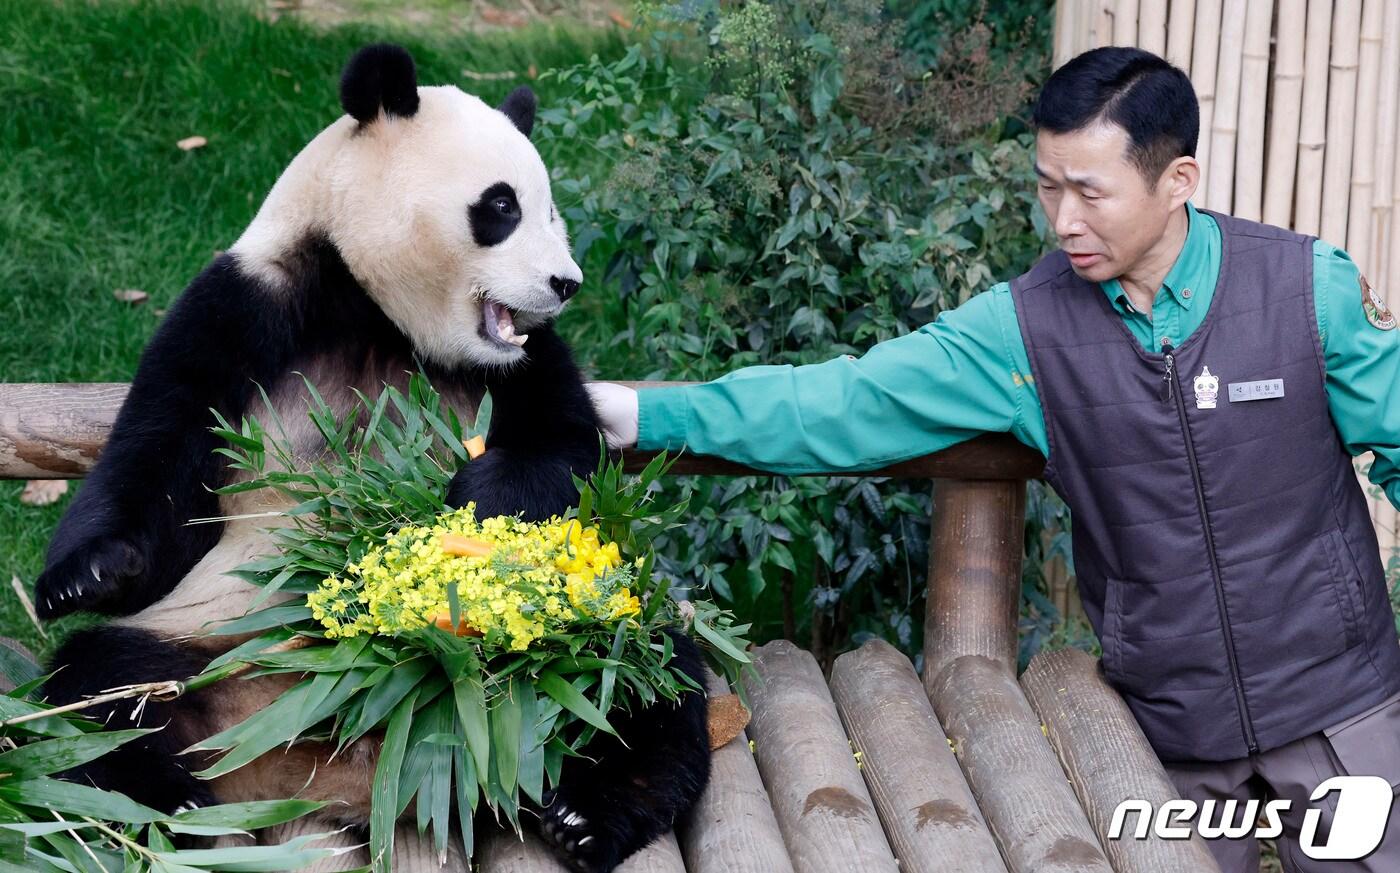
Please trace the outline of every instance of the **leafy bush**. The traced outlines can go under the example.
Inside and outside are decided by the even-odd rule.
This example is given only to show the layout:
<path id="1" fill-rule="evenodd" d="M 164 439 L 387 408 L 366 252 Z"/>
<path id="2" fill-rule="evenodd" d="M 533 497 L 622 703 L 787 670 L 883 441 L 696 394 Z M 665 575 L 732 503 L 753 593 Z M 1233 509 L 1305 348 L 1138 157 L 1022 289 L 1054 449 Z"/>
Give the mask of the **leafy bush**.
<path id="1" fill-rule="evenodd" d="M 746 364 L 812 363 L 905 334 L 996 282 L 1025 270 L 1042 251 L 1046 229 L 1034 203 L 1028 136 L 1016 118 L 1046 60 L 1038 44 L 1021 45 L 1016 62 L 993 60 L 979 23 L 951 41 L 945 64 L 925 70 L 904 49 L 905 29 L 869 0 L 724 5 L 698 0 L 643 12 L 637 41 L 619 61 L 591 61 L 550 75 L 572 87 L 574 96 L 541 112 L 546 138 L 592 141 L 601 153 L 619 156 L 606 180 L 556 171 L 556 194 L 576 236 L 577 255 L 608 251 L 603 286 L 618 289 L 621 329 L 591 357 L 600 372 L 614 378 L 709 379 Z M 757 622 L 755 635 L 800 637 L 822 657 L 873 634 L 912 652 L 920 638 L 930 499 L 926 483 L 875 480 L 739 478 L 699 481 L 688 525 L 661 548 L 659 567 L 679 584 L 705 584 Z M 970 129 L 967 112 L 948 110 L 972 100 L 982 113 Z M 992 84 L 970 96 L 968 81 Z"/>

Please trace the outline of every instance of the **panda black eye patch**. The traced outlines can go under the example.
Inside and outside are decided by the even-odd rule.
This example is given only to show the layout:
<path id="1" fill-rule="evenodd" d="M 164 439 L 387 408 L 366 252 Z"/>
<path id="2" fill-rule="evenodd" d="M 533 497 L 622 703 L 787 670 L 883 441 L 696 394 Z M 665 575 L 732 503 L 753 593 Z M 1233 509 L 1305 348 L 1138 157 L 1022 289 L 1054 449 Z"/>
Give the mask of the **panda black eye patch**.
<path id="1" fill-rule="evenodd" d="M 508 183 L 498 182 L 483 191 L 477 201 L 468 208 L 470 226 L 474 241 L 479 245 L 485 247 L 497 245 L 509 237 L 521 222 L 521 212 L 514 190 Z"/>

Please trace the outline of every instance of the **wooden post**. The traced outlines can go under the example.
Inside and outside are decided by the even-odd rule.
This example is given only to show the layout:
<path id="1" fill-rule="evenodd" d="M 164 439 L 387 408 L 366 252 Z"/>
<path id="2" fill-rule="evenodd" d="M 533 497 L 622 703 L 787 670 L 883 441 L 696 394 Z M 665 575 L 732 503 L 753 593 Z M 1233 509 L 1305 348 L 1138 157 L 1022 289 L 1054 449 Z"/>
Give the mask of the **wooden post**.
<path id="1" fill-rule="evenodd" d="M 1372 199 L 1370 236 L 1373 255 L 1371 269 L 1378 287 L 1389 290 L 1392 275 L 1390 243 L 1393 208 L 1391 197 L 1396 167 L 1396 146 L 1397 124 L 1400 120 L 1400 0 L 1385 0 L 1381 62 L 1381 74 L 1378 92 L 1380 102 L 1376 151 L 1376 181 Z"/>
<path id="2" fill-rule="evenodd" d="M 1194 34 L 1196 4 L 1195 0 L 1172 0 L 1169 14 L 1166 59 L 1189 75 L 1191 74 L 1193 32 Z"/>
<path id="3" fill-rule="evenodd" d="M 981 655 L 1001 665 L 1014 678 L 1018 661 L 1017 621 L 1019 605 L 1024 532 L 1025 482 L 1013 481 L 938 480 L 934 487 L 934 504 L 930 542 L 929 574 L 924 646 L 926 687 L 952 660 L 965 655 Z"/>
<path id="4" fill-rule="evenodd" d="M 950 662 L 929 684 L 929 696 L 981 809 L 1012 873 L 1111 873 L 1112 869 L 1042 729 L 1040 721 L 1018 686 L 1015 676 L 1000 663 L 979 655 L 967 655 Z"/>
<path id="5" fill-rule="evenodd" d="M 1166 55 L 1167 41 L 1166 26 L 1169 0 L 1140 0 L 1137 46 L 1159 56 Z"/>
<path id="6" fill-rule="evenodd" d="M 681 825 L 681 844 L 688 873 L 794 873 L 767 792 L 763 785 L 746 732 L 741 732 L 732 741 L 713 752 L 709 783 L 688 820 Z M 708 677 L 710 696 L 721 695 L 730 692 L 724 680 L 711 672 Z"/>
<path id="7" fill-rule="evenodd" d="M 941 873 L 949 868 L 946 859 L 956 858 L 959 873 L 1007 873 L 1005 865 L 910 660 L 883 640 L 873 639 L 855 651 L 843 654 L 835 661 L 830 686 L 847 733 L 860 756 L 860 766 L 902 873 Z"/>
<path id="8" fill-rule="evenodd" d="M 899 873 L 897 866 L 821 672 L 811 654 L 783 639 L 752 650 L 760 680 L 744 682 L 754 708 L 749 729 L 757 762 L 796 873 Z"/>
<path id="9" fill-rule="evenodd" d="M 1348 215 L 1346 225 L 1346 247 L 1353 260 L 1367 276 L 1377 276 L 1372 258 L 1371 216 L 1376 178 L 1376 142 L 1380 110 L 1379 99 L 1383 9 L 1383 0 L 1364 0 L 1361 26 L 1356 97 L 1355 142 L 1351 167 Z"/>
<path id="10" fill-rule="evenodd" d="M 1112 45 L 1119 46 L 1133 46 L 1137 44 L 1137 32 L 1139 8 L 1139 0 L 1116 0 L 1114 11 Z"/>
<path id="11" fill-rule="evenodd" d="M 1218 873 L 1218 868 L 1203 840 L 1196 836 L 1188 840 L 1164 840 L 1152 835 L 1142 840 L 1132 838 L 1139 821 L 1137 815 L 1127 817 L 1121 839 L 1106 838 L 1118 803 L 1127 800 L 1147 801 L 1153 810 L 1180 795 L 1121 697 L 1106 682 L 1099 671 L 1097 659 L 1075 648 L 1038 653 L 1021 677 L 1021 685 L 1044 726 L 1068 779 L 1116 870 L 1138 873 L 1173 873 L 1187 869 L 1196 873 Z"/>

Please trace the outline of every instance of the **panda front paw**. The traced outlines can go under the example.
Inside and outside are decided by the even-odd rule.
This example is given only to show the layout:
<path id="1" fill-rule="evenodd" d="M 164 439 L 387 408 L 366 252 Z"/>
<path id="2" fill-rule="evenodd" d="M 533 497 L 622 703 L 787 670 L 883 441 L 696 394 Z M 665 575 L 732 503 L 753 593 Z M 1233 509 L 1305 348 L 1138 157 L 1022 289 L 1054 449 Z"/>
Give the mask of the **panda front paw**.
<path id="1" fill-rule="evenodd" d="M 610 873 L 624 858 L 623 848 L 602 824 L 602 816 L 584 808 L 574 796 L 562 794 L 557 789 L 546 792 L 540 815 L 540 834 L 561 861 L 574 873 Z"/>
<path id="2" fill-rule="evenodd" d="M 475 518 L 482 519 L 502 515 L 511 516 L 519 514 L 525 521 L 541 521 L 562 513 L 577 501 L 578 495 L 568 463 L 562 458 L 493 447 L 476 459 L 462 466 L 452 478 L 445 501 L 449 507 L 460 508 L 470 502 L 475 504 Z"/>
<path id="3" fill-rule="evenodd" d="M 103 538 L 73 549 L 42 572 L 35 584 L 35 605 L 39 617 L 48 620 L 81 610 L 100 611 L 123 600 L 145 570 L 145 560 L 136 547 L 121 539 Z"/>

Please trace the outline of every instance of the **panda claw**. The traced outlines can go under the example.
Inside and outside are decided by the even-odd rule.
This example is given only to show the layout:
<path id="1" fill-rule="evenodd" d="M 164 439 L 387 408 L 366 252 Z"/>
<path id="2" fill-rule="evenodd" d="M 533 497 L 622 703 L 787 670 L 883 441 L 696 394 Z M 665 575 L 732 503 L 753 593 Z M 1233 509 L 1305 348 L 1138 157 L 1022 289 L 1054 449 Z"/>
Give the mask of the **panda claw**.
<path id="1" fill-rule="evenodd" d="M 577 844 L 579 847 L 583 847 L 593 839 L 592 835 L 587 835 L 578 840 Z"/>

